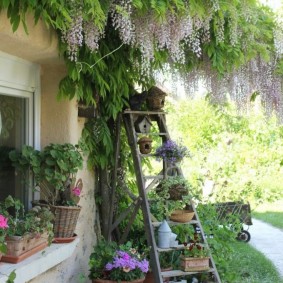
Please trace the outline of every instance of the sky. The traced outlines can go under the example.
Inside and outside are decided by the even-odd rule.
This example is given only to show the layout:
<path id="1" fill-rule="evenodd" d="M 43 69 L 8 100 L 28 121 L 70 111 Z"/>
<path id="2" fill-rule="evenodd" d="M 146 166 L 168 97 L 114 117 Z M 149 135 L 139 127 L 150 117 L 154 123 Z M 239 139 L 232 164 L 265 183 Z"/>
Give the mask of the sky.
<path id="1" fill-rule="evenodd" d="M 263 2 L 261 3 L 266 4 L 275 10 L 278 10 L 276 9 L 280 8 L 280 6 L 283 6 L 283 1 L 281 0 L 260 0 L 260 2 Z"/>

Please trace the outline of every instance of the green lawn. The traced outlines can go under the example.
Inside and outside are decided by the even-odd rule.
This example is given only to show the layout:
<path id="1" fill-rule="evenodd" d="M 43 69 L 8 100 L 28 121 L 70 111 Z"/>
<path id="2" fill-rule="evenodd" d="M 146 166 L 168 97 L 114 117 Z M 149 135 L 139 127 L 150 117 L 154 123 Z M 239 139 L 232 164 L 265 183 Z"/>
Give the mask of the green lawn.
<path id="1" fill-rule="evenodd" d="M 262 254 L 256 250 L 248 244 L 240 242 L 233 243 L 234 252 L 231 256 L 231 258 L 228 264 L 227 272 L 228 278 L 230 278 L 227 282 L 223 280 L 223 283 L 283 283 L 283 278 L 280 277 L 276 269 L 272 263 Z"/>
<path id="2" fill-rule="evenodd" d="M 283 200 L 280 200 L 273 203 L 268 203 L 260 205 L 261 206 L 256 207 L 254 211 L 252 211 L 252 217 L 263 221 L 269 223 L 274 226 L 283 229 Z"/>

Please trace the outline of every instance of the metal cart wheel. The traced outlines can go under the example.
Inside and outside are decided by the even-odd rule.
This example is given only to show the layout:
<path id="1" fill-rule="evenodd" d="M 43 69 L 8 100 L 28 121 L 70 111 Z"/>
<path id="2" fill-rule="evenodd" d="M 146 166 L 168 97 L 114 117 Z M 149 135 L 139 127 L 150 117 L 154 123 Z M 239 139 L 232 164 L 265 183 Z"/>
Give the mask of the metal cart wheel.
<path id="1" fill-rule="evenodd" d="M 251 236 L 249 232 L 245 230 L 243 230 L 238 234 L 237 238 L 239 241 L 248 242 L 250 241 L 251 237 Z"/>

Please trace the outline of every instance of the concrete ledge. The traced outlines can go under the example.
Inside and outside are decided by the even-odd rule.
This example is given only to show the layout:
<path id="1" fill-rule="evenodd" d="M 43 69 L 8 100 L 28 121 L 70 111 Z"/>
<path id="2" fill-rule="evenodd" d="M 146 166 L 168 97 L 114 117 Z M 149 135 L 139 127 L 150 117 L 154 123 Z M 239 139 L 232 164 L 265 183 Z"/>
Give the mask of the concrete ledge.
<path id="1" fill-rule="evenodd" d="M 13 264 L 5 263 L 0 262 L 0 283 L 5 283 L 10 273 L 15 270 L 16 274 L 16 278 L 14 283 L 21 283 L 26 282 L 34 278 L 67 259 L 71 256 L 79 242 L 79 237 L 72 242 L 65 244 L 53 244 L 50 246 L 17 264 Z"/>

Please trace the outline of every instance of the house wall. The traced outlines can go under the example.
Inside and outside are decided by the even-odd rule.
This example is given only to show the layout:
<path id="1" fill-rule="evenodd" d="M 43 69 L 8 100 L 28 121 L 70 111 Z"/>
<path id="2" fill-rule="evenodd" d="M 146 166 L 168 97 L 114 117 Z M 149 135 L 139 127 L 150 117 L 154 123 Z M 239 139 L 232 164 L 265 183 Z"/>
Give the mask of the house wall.
<path id="1" fill-rule="evenodd" d="M 63 60 L 58 58 L 57 39 L 55 32 L 49 30 L 41 23 L 34 27 L 32 17 L 28 17 L 28 26 L 29 34 L 27 35 L 21 27 L 16 33 L 12 32 L 9 21 L 6 18 L 5 13 L 0 14 L 0 51 L 1 51 L 28 61 L 36 63 L 40 66 L 41 110 L 40 119 L 40 138 L 41 148 L 50 143 L 65 143 L 63 142 L 77 143 L 80 137 L 85 122 L 85 118 L 78 118 L 77 111 L 77 104 L 75 100 L 71 101 L 66 100 L 58 101 L 56 96 L 58 91 L 59 82 L 64 76 L 66 72 Z M 66 283 L 75 283 L 79 282 L 79 276 L 88 276 L 88 262 L 92 247 L 96 243 L 95 224 L 96 219 L 95 214 L 96 209 L 94 198 L 94 173 L 86 169 L 86 163 L 83 170 L 79 171 L 78 175 L 83 181 L 83 187 L 82 196 L 79 203 L 82 207 L 77 226 L 76 233 L 80 240 L 78 245 L 72 257 L 29 282 L 33 283 Z M 87 279 L 83 282 L 90 282 Z"/>

